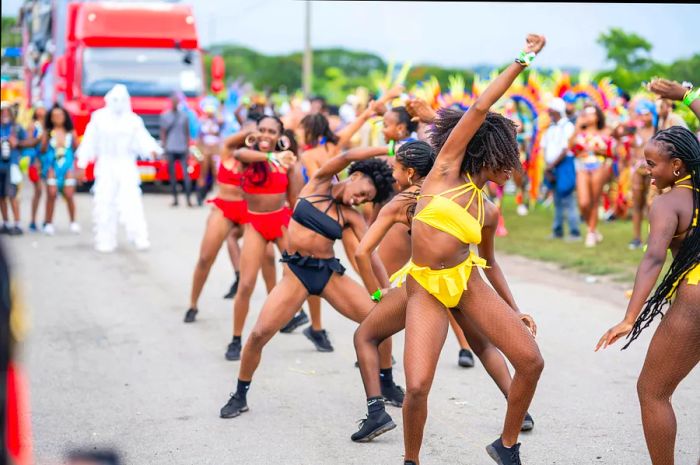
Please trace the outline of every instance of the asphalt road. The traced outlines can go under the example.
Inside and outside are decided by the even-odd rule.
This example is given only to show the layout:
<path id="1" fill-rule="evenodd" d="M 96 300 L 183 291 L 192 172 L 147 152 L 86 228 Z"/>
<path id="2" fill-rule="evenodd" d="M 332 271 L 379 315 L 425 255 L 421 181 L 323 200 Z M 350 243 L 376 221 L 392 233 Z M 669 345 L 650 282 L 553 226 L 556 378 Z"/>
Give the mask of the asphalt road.
<path id="1" fill-rule="evenodd" d="M 202 296 L 198 323 L 186 326 L 181 320 L 187 307 L 191 275 L 209 209 L 170 209 L 168 195 L 148 194 L 145 201 L 153 246 L 149 252 L 137 252 L 122 243 L 117 253 L 102 256 L 92 250 L 89 195 L 81 194 L 77 202 L 83 233 L 78 236 L 68 234 L 65 207 L 59 203 L 55 237 L 32 234 L 6 239 L 31 317 L 32 331 L 22 354 L 29 373 L 34 450 L 37 464 L 58 464 L 69 448 L 113 446 L 121 450 L 126 464 L 260 464 L 320 465 L 333 464 L 393 465 L 402 463 L 403 444 L 400 409 L 387 407 L 399 426 L 370 444 L 355 444 L 348 439 L 365 413 L 365 401 L 351 339 L 356 324 L 344 319 L 324 303 L 325 324 L 336 352 L 319 354 L 299 331 L 276 336 L 266 349 L 249 394 L 250 412 L 236 419 L 222 420 L 217 414 L 234 387 L 239 362 L 226 362 L 222 354 L 230 338 L 231 302 L 221 299 L 231 282 L 232 272 L 225 250 L 219 256 Z M 594 344 L 606 328 L 621 318 L 625 304 L 623 288 L 603 283 L 588 284 L 584 278 L 541 264 L 504 256 L 501 262 L 520 306 L 534 315 L 539 327 L 538 339 L 546 364 L 531 411 L 537 424 L 533 432 L 521 436 L 523 464 L 578 464 L 638 465 L 648 463 L 635 386 L 652 330 L 626 351 L 593 352 Z M 506 402 L 480 365 L 470 369 L 457 367 L 457 341 L 449 335 L 429 401 L 429 410 L 421 464 L 491 465 L 483 447 L 498 437 Z M 673 396 L 678 419 L 677 464 L 696 465 L 700 452 L 700 370 L 693 371 Z M 265 294 L 261 282 L 255 292 L 246 329 L 251 328 Z M 403 386 L 402 354 L 403 336 L 397 336 L 395 376 Z M 26 189 L 23 212 L 28 213 Z"/>

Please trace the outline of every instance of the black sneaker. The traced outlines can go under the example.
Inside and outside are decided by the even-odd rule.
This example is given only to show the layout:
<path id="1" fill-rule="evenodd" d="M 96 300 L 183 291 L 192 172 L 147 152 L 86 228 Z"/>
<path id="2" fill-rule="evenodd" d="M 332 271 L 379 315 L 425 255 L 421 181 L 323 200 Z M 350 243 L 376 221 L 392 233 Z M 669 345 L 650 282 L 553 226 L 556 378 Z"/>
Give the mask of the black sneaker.
<path id="1" fill-rule="evenodd" d="M 308 323 L 309 321 L 307 314 L 306 314 L 303 309 L 293 317 L 280 331 L 282 333 L 289 333 L 293 332 L 296 328 L 300 326 Z"/>
<path id="2" fill-rule="evenodd" d="M 10 229 L 8 234 L 13 236 L 17 236 L 22 235 L 24 234 L 23 230 L 18 226 L 16 225 L 11 228 Z"/>
<path id="3" fill-rule="evenodd" d="M 475 363 L 473 354 L 470 350 L 466 349 L 460 349 L 458 357 L 458 365 L 462 367 L 469 368 L 474 367 Z"/>
<path id="4" fill-rule="evenodd" d="M 0 234 L 10 234 L 10 228 L 6 225 L 2 225 L 2 227 L 0 227 Z"/>
<path id="5" fill-rule="evenodd" d="M 232 341 L 228 346 L 225 354 L 225 358 L 230 361 L 236 361 L 240 360 L 240 356 L 242 348 L 241 341 Z"/>
<path id="6" fill-rule="evenodd" d="M 190 323 L 195 321 L 198 310 L 193 308 L 191 308 L 187 310 L 184 320 L 185 323 Z"/>
<path id="7" fill-rule="evenodd" d="M 313 343 L 318 351 L 323 352 L 331 352 L 334 350 L 328 338 L 325 330 L 316 331 L 310 326 L 303 330 L 303 334 Z"/>
<path id="8" fill-rule="evenodd" d="M 385 403 L 398 407 L 402 407 L 405 395 L 404 389 L 392 382 L 391 385 L 387 385 L 381 382 L 381 393 L 385 400 Z"/>
<path id="9" fill-rule="evenodd" d="M 534 427 L 534 421 L 530 414 L 528 413 L 527 412 L 521 427 L 521 431 L 525 432 L 526 431 L 531 431 Z"/>
<path id="10" fill-rule="evenodd" d="M 221 408 L 220 413 L 220 418 L 233 418 L 238 416 L 242 413 L 249 411 L 246 400 L 239 397 L 235 394 L 232 393 L 226 405 Z"/>
<path id="11" fill-rule="evenodd" d="M 351 435 L 351 440 L 355 442 L 369 442 L 378 436 L 395 428 L 396 426 L 392 419 L 386 411 L 382 411 L 374 415 L 369 415 L 364 419 L 360 421 L 359 430 Z"/>
<path id="12" fill-rule="evenodd" d="M 237 292 L 239 282 L 237 278 L 236 280 L 231 286 L 228 292 L 224 295 L 223 299 L 233 299 L 235 296 Z"/>
<path id="13" fill-rule="evenodd" d="M 511 448 L 507 448 L 503 445 L 501 437 L 485 448 L 490 457 L 499 465 L 522 465 L 519 453 L 520 443 L 514 444 Z"/>

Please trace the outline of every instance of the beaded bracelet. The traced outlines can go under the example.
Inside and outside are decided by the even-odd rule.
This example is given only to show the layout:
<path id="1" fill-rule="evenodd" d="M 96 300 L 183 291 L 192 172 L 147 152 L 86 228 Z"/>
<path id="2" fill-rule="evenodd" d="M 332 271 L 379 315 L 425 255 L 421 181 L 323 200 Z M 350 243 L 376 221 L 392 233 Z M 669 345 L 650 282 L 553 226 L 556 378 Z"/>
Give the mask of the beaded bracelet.
<path id="1" fill-rule="evenodd" d="M 525 67 L 529 66 L 533 61 L 536 55 L 534 52 L 527 52 L 521 51 L 519 55 L 515 60 L 515 62 Z"/>
<path id="2" fill-rule="evenodd" d="M 374 293 L 371 294 L 371 300 L 375 302 L 380 302 L 382 297 L 382 293 L 381 289 L 377 289 Z"/>
<path id="3" fill-rule="evenodd" d="M 394 140 L 391 140 L 388 144 L 388 156 L 392 157 L 395 156 L 395 144 L 396 144 Z"/>

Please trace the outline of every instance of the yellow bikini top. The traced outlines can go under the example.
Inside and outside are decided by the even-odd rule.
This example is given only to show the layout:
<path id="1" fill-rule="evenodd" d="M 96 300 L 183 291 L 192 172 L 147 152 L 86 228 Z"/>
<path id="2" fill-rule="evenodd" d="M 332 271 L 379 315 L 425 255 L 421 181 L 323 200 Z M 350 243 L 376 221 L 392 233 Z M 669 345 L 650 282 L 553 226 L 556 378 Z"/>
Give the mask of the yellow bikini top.
<path id="1" fill-rule="evenodd" d="M 698 219 L 700 215 L 699 209 L 696 209 L 694 213 L 693 220 L 690 228 L 687 230 L 672 237 L 675 238 L 679 237 L 685 234 L 691 229 L 698 225 Z M 692 185 L 678 184 L 679 183 L 690 179 L 692 176 L 688 175 L 683 178 L 678 180 L 674 183 L 674 187 L 693 189 Z"/>
<path id="2" fill-rule="evenodd" d="M 466 244 L 479 244 L 481 240 L 481 232 L 484 222 L 484 198 L 482 190 L 473 183 L 468 174 L 468 181 L 464 184 L 437 194 L 427 194 L 418 196 L 418 200 L 424 197 L 431 197 L 430 202 L 414 216 L 414 220 L 420 221 L 434 228 L 447 233 Z M 471 196 L 465 207 L 460 206 L 454 199 L 471 191 Z M 477 202 L 477 218 L 472 217 L 468 210 L 476 198 Z M 453 193 L 448 198 L 445 194 Z"/>

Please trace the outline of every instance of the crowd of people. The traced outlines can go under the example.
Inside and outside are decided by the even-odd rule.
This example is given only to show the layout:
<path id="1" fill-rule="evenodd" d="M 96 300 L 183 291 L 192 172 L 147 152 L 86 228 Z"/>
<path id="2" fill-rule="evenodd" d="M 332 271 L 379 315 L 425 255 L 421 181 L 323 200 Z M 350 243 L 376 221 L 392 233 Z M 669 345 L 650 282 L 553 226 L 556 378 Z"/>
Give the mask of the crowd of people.
<path id="1" fill-rule="evenodd" d="M 160 119 L 161 146 L 157 146 L 130 111 L 126 90 L 115 87 L 106 97 L 107 107 L 94 114 L 79 149 L 68 114 L 59 106 L 36 110 L 30 128 L 17 126 L 11 108 L 2 108 L 2 210 L 5 233 L 20 234 L 16 168 L 22 150 L 31 150 L 35 190 L 30 228 L 37 229 L 35 218 L 42 191 L 46 193 L 46 219 L 41 229 L 51 235 L 54 201 L 60 192 L 68 205 L 72 231 L 78 232 L 73 197 L 77 180 L 89 160 L 97 159 L 95 194 L 96 249 L 114 251 L 117 216 L 133 210 L 127 229 L 140 249 L 149 246 L 139 193 L 133 185 L 135 157 L 119 157 L 118 143 L 126 132 L 139 134 L 139 150 L 168 156 L 174 206 L 179 205 L 175 170 L 182 170 L 187 205 L 194 206 L 186 158 L 194 145 L 202 169 L 194 184 L 197 205 L 211 204 L 192 277 L 191 296 L 183 321 L 194 329 L 200 316 L 199 298 L 219 250 L 226 244 L 235 279 L 226 296 L 233 299 L 232 336 L 225 349 L 225 359 L 240 362 L 234 390 L 218 413 L 223 418 L 235 418 L 248 411 L 248 395 L 265 346 L 278 332 L 290 332 L 310 322 L 303 332 L 321 353 L 334 350 L 322 321 L 321 300 L 359 325 L 353 338 L 367 401 L 367 415 L 350 439 L 365 443 L 397 427 L 385 404 L 403 408 L 405 465 L 418 465 L 428 411 L 427 401 L 444 341 L 451 326 L 460 343 L 459 365 L 473 367 L 476 354 L 506 399 L 507 407 L 502 432 L 485 450 L 500 465 L 520 464 L 519 433 L 535 428 L 528 410 L 545 364 L 536 340 L 537 327 L 533 318 L 520 310 L 495 255 L 495 237 L 505 229 L 499 201 L 504 186 L 513 178 L 522 200 L 519 214 L 528 214 L 525 166 L 530 161 L 528 123 L 492 109 L 545 46 L 544 36 L 528 35 L 524 49 L 465 110 L 456 108 L 435 109 L 419 98 L 408 98 L 403 105 L 391 105 L 404 91 L 397 86 L 374 100 L 333 109 L 321 97 L 280 111 L 263 102 L 239 105 L 234 130 L 227 132 L 216 101 L 206 100 L 196 132 L 177 95 Z M 630 249 L 642 246 L 641 226 L 646 210 L 650 226 L 645 253 L 624 320 L 603 335 L 596 350 L 629 335 L 628 345 L 659 315 L 666 313 L 652 341 L 637 385 L 647 446 L 654 464 L 673 464 L 675 425 L 670 399 L 674 389 L 699 361 L 700 233 L 697 226 L 700 203 L 700 141 L 671 110 L 680 101 L 700 117 L 699 92 L 660 78 L 649 85 L 660 101 L 639 100 L 630 105 L 630 118 L 610 117 L 591 101 L 578 108 L 570 98 L 551 98 L 547 103 L 550 124 L 542 137 L 545 186 L 542 196 L 554 199 L 553 239 L 583 240 L 589 248 L 604 240 L 598 229 L 600 208 L 624 217 L 629 203 L 633 220 Z M 405 329 L 404 364 L 406 388 L 397 385 L 393 379 L 392 335 Z M 257 277 L 261 270 L 268 296 L 244 342 L 244 330 Z M 659 286 L 654 289 L 669 248 L 675 258 Z M 631 200 L 614 187 L 629 177 Z M 335 253 L 335 242 L 341 242 L 349 263 L 343 264 Z M 281 254 L 282 276 L 277 279 L 274 248 Z M 15 224 L 8 223 L 6 199 L 10 198 Z M 346 266 L 354 268 L 361 282 L 346 274 Z M 300 309 L 307 301 L 310 314 Z"/>
<path id="2" fill-rule="evenodd" d="M 385 405 L 403 406 L 405 464 L 418 464 L 427 412 L 427 401 L 441 349 L 451 324 L 469 361 L 460 350 L 460 365 L 472 366 L 475 353 L 505 397 L 508 406 L 501 435 L 485 449 L 498 464 L 520 464 L 518 435 L 535 427 L 528 409 L 545 363 L 535 340 L 537 328 L 532 317 L 520 311 L 496 258 L 494 239 L 504 225 L 497 197 L 511 177 L 527 197 L 523 169 L 523 123 L 490 110 L 544 46 L 544 37 L 529 35 L 524 52 L 483 91 L 468 109 L 442 108 L 436 111 L 424 101 L 411 97 L 401 106 L 389 105 L 403 90 L 395 89 L 342 117 L 316 98 L 307 109 L 288 108 L 283 115 L 264 105 L 250 105 L 237 114 L 241 127 L 235 134 L 220 138 L 217 178 L 219 188 L 206 228 L 192 280 L 192 298 L 183 321 L 194 324 L 199 317 L 198 300 L 217 252 L 226 241 L 237 279 L 229 294 L 234 294 L 232 339 L 224 352 L 227 360 L 240 360 L 235 388 L 219 413 L 222 418 L 234 418 L 249 411 L 248 396 L 266 344 L 279 332 L 290 332 L 310 320 L 299 308 L 308 301 L 312 324 L 303 331 L 320 352 L 333 350 L 322 324 L 319 299 L 359 325 L 353 337 L 367 400 L 367 415 L 350 439 L 365 443 L 397 427 Z M 697 344 L 700 322 L 692 304 L 700 298 L 697 210 L 700 203 L 700 141 L 670 110 L 681 100 L 698 115 L 698 93 L 671 81 L 655 80 L 649 89 L 661 97 L 658 107 L 648 100 L 633 103 L 633 117 L 606 124 L 606 114 L 591 101 L 576 110 L 570 101 L 554 97 L 547 103 L 550 124 L 542 138 L 545 164 L 546 195 L 551 195 L 556 209 L 552 238 L 563 238 L 566 219 L 571 240 L 582 239 L 591 248 L 603 240 L 597 228 L 600 206 L 626 215 L 611 197 L 623 172 L 643 176 L 631 190 L 636 199 L 629 206 L 640 222 L 648 203 L 645 188 L 658 188 L 649 216 L 648 246 L 624 320 L 603 335 L 596 350 L 630 334 L 628 346 L 657 315 L 666 314 L 654 337 L 638 386 L 648 450 L 655 464 L 672 463 L 675 428 L 669 396 L 700 359 Z M 245 342 L 243 331 L 258 270 L 262 270 L 268 296 Z M 406 329 L 404 350 L 405 390 L 393 381 L 391 335 Z M 361 278 L 361 284 L 346 274 L 346 266 L 335 256 L 335 242 L 342 242 L 349 264 Z M 653 289 L 669 247 L 676 258 L 657 290 Z M 275 277 L 272 243 L 281 253 L 282 278 Z M 511 377 L 506 358 L 516 371 Z M 374 121 L 382 121 L 377 134 Z M 652 375 L 662 369 L 664 377 Z"/>

